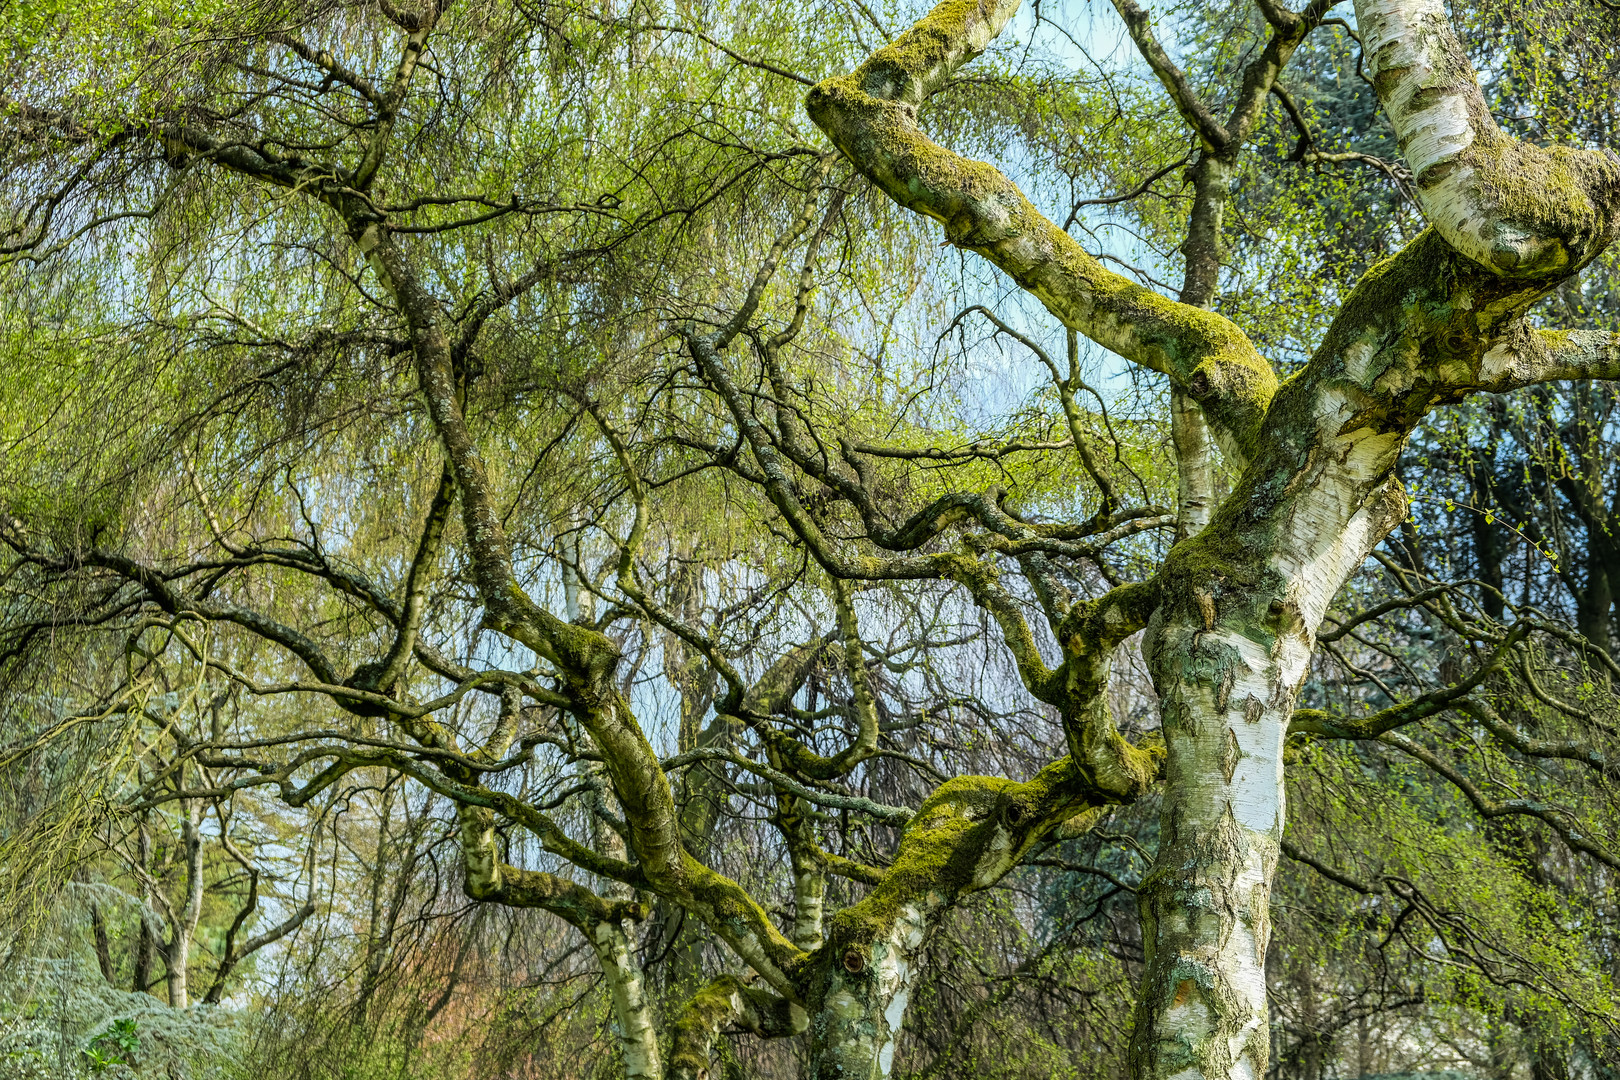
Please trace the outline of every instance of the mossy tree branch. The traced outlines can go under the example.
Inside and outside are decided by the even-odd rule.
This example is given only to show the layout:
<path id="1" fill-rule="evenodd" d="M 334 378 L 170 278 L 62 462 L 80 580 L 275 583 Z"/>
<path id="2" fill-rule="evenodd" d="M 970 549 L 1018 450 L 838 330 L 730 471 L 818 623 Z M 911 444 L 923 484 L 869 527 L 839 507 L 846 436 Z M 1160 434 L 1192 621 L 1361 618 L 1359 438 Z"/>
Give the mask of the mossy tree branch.
<path id="1" fill-rule="evenodd" d="M 1273 370 L 1236 326 L 1218 315 L 1168 299 L 1107 270 L 1069 235 L 1039 213 L 1019 189 L 994 167 L 959 156 L 930 141 L 917 126 L 917 108 L 960 66 L 984 50 L 1018 8 L 1017 1 L 948 0 L 854 72 L 819 84 L 806 101 L 811 116 L 852 164 L 896 202 L 944 224 L 950 241 L 985 256 L 1046 305 L 1064 324 L 1131 361 L 1166 375 L 1206 411 L 1232 457 L 1242 460 L 1253 450 L 1256 431 L 1278 383 Z"/>

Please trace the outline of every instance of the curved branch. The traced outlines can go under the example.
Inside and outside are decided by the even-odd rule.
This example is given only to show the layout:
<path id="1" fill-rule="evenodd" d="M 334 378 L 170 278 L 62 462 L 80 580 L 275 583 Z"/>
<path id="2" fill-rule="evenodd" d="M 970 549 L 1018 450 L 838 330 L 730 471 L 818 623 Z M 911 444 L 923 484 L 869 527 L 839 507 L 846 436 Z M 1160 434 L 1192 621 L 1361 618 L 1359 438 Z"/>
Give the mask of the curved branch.
<path id="1" fill-rule="evenodd" d="M 1356 0 L 1355 9 L 1372 81 L 1413 174 L 1417 198 L 1433 226 L 1455 250 L 1496 273 L 1519 278 L 1566 274 L 1578 269 L 1615 237 L 1620 196 L 1620 160 L 1612 155 L 1565 147 L 1544 148 L 1508 137 L 1495 123 L 1469 60 L 1452 29 L 1442 0 Z"/>
<path id="2" fill-rule="evenodd" d="M 1107 270 L 1069 235 L 1039 213 L 1019 188 L 991 165 L 966 159 L 930 141 L 917 126 L 916 109 L 958 68 L 986 48 L 1018 8 L 1016 0 L 948 0 L 851 74 L 819 83 L 806 100 L 810 115 L 854 166 L 899 204 L 943 223 L 950 241 L 983 255 L 1044 303 L 1064 324 L 1131 361 L 1167 375 L 1202 406 L 1233 456 L 1244 460 L 1252 450 L 1258 425 L 1278 385 L 1273 371 L 1237 326 L 1213 312 L 1172 301 Z"/>

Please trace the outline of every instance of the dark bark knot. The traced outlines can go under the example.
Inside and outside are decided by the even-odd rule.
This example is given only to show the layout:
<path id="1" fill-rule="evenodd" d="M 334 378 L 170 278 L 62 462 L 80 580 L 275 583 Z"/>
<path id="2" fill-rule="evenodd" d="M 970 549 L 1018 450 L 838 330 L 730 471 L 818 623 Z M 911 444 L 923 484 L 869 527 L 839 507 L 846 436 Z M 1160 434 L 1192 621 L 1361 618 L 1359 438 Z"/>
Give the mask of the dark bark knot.
<path id="1" fill-rule="evenodd" d="M 866 958 L 860 950 L 851 948 L 844 953 L 841 959 L 842 965 L 846 971 L 852 974 L 859 974 L 865 970 L 866 964 Z"/>

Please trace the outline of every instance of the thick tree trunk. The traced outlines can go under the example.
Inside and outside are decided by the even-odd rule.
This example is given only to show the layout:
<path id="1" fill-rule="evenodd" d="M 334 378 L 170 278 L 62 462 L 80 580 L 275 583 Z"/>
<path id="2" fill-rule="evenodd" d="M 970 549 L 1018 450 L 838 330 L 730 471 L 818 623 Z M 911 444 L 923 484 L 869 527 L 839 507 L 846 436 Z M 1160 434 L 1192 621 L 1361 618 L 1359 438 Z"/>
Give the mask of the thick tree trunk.
<path id="1" fill-rule="evenodd" d="M 866 951 L 851 949 L 831 959 L 813 1005 L 810 1076 L 815 1080 L 870 1080 L 889 1077 L 916 973 L 914 958 L 925 938 L 925 913 L 918 905 L 903 905 L 896 913 L 892 927 Z"/>
<path id="2" fill-rule="evenodd" d="M 1296 383 L 1281 394 L 1272 411 L 1313 417 L 1317 422 L 1293 428 L 1269 427 L 1278 440 L 1255 461 L 1204 533 L 1173 548 L 1163 573 L 1164 603 L 1150 623 L 1144 651 L 1160 698 L 1167 757 L 1159 855 L 1140 896 L 1147 956 L 1131 1051 L 1134 1076 L 1256 1079 L 1265 1073 L 1269 1050 L 1265 970 L 1270 892 L 1284 823 L 1283 743 L 1320 623 L 1334 594 L 1404 514 L 1405 499 L 1390 476 L 1404 437 L 1358 427 L 1344 432 L 1344 418 L 1366 399 L 1335 380 Z"/>
<path id="3" fill-rule="evenodd" d="M 1282 743 L 1296 683 L 1289 678 L 1304 665 L 1274 666 L 1240 633 L 1184 626 L 1164 632 L 1150 661 L 1161 694 L 1168 755 L 1159 855 L 1140 896 L 1147 964 L 1132 1051 L 1133 1074 L 1140 1077 L 1169 1077 L 1191 1069 L 1203 1077 L 1257 1078 L 1265 1074 L 1269 1042 L 1266 1005 L 1265 952 L 1269 937 L 1269 895 L 1281 838 L 1283 814 Z"/>

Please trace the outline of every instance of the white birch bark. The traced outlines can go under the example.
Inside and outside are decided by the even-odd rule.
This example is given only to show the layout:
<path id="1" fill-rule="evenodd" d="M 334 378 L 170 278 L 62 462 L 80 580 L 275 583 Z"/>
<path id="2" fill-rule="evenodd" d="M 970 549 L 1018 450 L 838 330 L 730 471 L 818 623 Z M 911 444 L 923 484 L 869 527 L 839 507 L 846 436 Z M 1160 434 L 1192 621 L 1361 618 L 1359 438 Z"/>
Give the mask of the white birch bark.
<path id="1" fill-rule="evenodd" d="M 600 922 L 590 930 L 591 943 L 608 983 L 613 1004 L 615 1031 L 626 1076 L 632 1080 L 657 1080 L 663 1075 L 656 1027 L 653 1022 L 651 1003 L 647 995 L 645 977 L 635 954 L 635 943 L 621 923 Z"/>
<path id="2" fill-rule="evenodd" d="M 1265 1075 L 1269 1045 L 1265 973 L 1270 891 L 1284 823 L 1283 740 L 1314 644 L 1314 632 L 1331 597 L 1404 512 L 1404 500 L 1382 485 L 1400 442 L 1386 437 L 1345 459 L 1304 480 L 1300 499 L 1290 510 L 1289 541 L 1272 552 L 1260 568 L 1272 597 L 1229 590 L 1217 574 L 1194 586 L 1189 608 L 1155 619 L 1146 650 L 1160 696 L 1168 755 L 1159 856 L 1141 895 L 1147 962 L 1132 1055 L 1134 1076 L 1252 1080 Z"/>
<path id="3" fill-rule="evenodd" d="M 828 982 L 815 1020 L 811 1072 L 815 1080 L 872 1080 L 891 1076 L 896 1048 L 916 976 L 915 955 L 923 943 L 928 925 L 924 909 L 917 905 L 903 905 L 889 932 L 871 944 L 869 955 L 850 950 L 829 965 Z"/>
<path id="4" fill-rule="evenodd" d="M 181 838 L 185 861 L 186 894 L 182 906 L 172 916 L 169 939 L 163 949 L 170 1006 L 182 1009 L 189 1007 L 189 952 L 200 916 L 204 889 L 200 827 L 200 804 L 193 800 L 181 800 Z"/>
<path id="5" fill-rule="evenodd" d="M 1415 178 L 1416 194 L 1431 224 L 1453 249 L 1495 272 L 1520 278 L 1578 270 L 1613 238 L 1615 193 L 1620 184 L 1620 159 L 1566 147 L 1541 147 L 1509 138 L 1495 123 L 1468 59 L 1453 32 L 1442 0 L 1356 0 L 1355 8 L 1369 74 L 1397 134 L 1401 150 Z"/>

